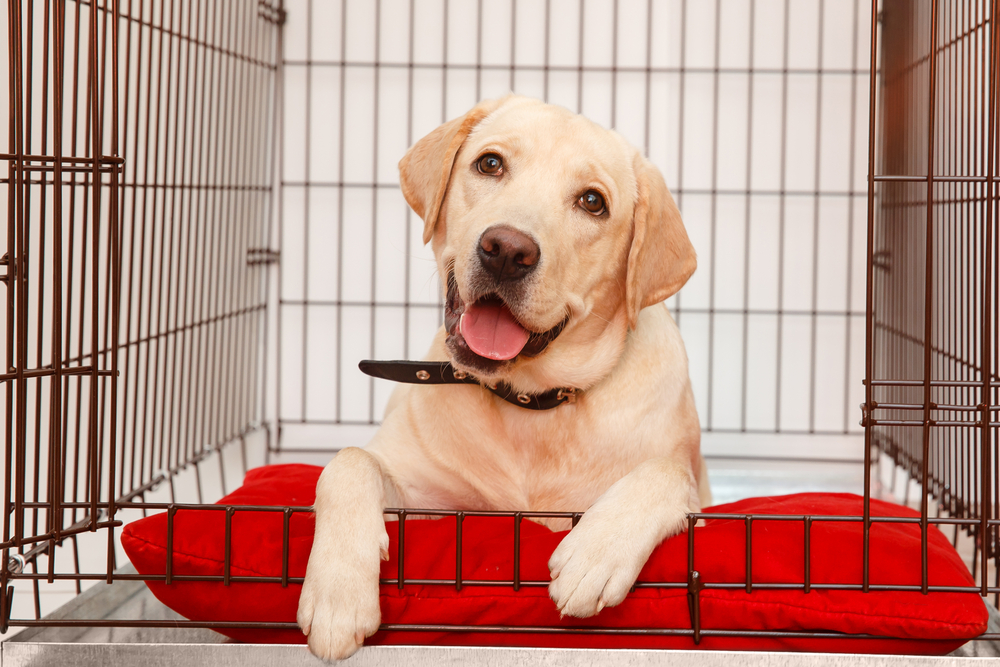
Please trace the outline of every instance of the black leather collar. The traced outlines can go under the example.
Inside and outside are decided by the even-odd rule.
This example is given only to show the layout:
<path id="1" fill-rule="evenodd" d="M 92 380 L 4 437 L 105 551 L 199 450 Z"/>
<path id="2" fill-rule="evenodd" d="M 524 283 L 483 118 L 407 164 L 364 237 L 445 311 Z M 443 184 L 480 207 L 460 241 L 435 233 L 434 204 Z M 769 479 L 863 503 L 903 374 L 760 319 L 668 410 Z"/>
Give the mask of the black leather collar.
<path id="1" fill-rule="evenodd" d="M 538 394 L 518 394 L 507 384 L 500 382 L 493 385 L 488 385 L 461 371 L 456 371 L 449 362 L 385 361 L 364 360 L 359 363 L 360 370 L 370 376 L 400 382 L 414 384 L 476 384 L 482 386 L 509 403 L 523 408 L 535 410 L 548 410 L 563 404 L 576 402 L 577 393 L 574 388 L 562 388 L 554 389 Z"/>

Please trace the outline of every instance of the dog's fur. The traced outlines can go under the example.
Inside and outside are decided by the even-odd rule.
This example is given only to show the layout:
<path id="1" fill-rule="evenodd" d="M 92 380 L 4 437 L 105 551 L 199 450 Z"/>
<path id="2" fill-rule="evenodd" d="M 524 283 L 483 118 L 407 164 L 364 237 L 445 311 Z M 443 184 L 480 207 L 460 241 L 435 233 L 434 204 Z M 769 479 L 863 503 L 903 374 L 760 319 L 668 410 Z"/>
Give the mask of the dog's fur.
<path id="1" fill-rule="evenodd" d="M 561 108 L 516 96 L 481 103 L 464 116 L 440 126 L 412 147 L 400 163 L 402 193 L 424 223 L 424 241 L 432 243 L 445 290 L 451 275 L 462 303 L 473 303 L 493 288 L 527 330 L 540 333 L 566 326 L 539 355 L 495 363 L 471 353 L 453 327 L 439 330 L 426 359 L 451 362 L 483 382 L 506 381 L 518 392 L 537 393 L 557 387 L 575 387 L 581 394 L 576 402 L 545 411 L 522 410 L 476 385 L 398 386 L 389 402 L 383 425 L 366 449 L 345 448 L 326 467 L 317 485 L 315 538 L 300 599 L 298 621 L 314 654 L 331 660 L 351 656 L 379 626 L 379 564 L 389 545 L 382 509 L 396 507 L 501 510 L 587 511 L 550 558 L 550 596 L 562 613 L 585 618 L 622 601 L 655 545 L 685 528 L 685 514 L 709 503 L 707 476 L 699 449 L 700 431 L 688 375 L 686 353 L 676 325 L 662 302 L 681 288 L 693 272 L 697 261 L 675 204 L 658 170 L 617 134 Z M 499 288 L 486 277 L 476 255 L 483 231 L 501 224 L 527 234 L 541 249 L 537 265 L 525 279 Z M 581 207 L 579 197 L 592 189 L 604 195 L 608 212 L 597 217 Z M 489 176 L 476 167 L 489 152 L 503 157 L 503 173 Z"/>

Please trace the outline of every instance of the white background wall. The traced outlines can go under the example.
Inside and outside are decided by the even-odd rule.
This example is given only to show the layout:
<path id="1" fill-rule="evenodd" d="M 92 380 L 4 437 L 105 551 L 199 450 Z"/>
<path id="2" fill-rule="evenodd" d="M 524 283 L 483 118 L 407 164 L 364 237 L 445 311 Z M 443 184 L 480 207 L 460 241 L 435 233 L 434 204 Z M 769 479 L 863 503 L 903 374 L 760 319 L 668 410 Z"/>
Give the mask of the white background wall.
<path id="1" fill-rule="evenodd" d="M 371 429 L 325 428 L 324 422 L 377 422 L 393 385 L 364 377 L 355 366 L 362 358 L 420 358 L 441 320 L 439 283 L 429 249 L 420 245 L 420 221 L 409 212 L 397 186 L 397 162 L 408 146 L 442 122 L 466 112 L 477 100 L 513 92 L 548 99 L 619 131 L 658 165 L 677 200 L 699 257 L 699 270 L 671 302 L 690 355 L 692 377 L 708 453 L 857 458 L 863 370 L 864 263 L 870 3 L 851 0 L 583 1 L 384 0 L 380 2 L 289 0 L 286 4 L 281 224 L 280 394 L 283 446 L 323 448 L 364 442 Z"/>

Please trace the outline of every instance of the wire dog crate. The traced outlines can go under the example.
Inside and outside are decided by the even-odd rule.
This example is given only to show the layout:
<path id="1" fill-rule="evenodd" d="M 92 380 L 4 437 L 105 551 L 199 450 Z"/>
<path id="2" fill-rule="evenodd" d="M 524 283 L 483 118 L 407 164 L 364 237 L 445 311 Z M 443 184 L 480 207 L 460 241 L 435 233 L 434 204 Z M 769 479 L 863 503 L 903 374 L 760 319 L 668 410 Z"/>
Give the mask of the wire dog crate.
<path id="1" fill-rule="evenodd" d="M 166 618 L 103 618 L 79 598 L 73 615 L 45 614 L 99 580 L 122 592 L 144 577 L 123 569 L 118 527 L 149 512 L 186 510 L 222 496 L 249 466 L 271 461 L 325 461 L 333 450 L 367 441 L 392 389 L 355 372 L 361 358 L 411 358 L 425 350 L 443 315 L 438 277 L 397 185 L 396 162 L 412 142 L 480 100 L 513 90 L 566 106 L 622 133 L 657 164 L 677 199 L 701 262 L 696 276 L 668 303 L 684 334 L 716 496 L 741 495 L 749 488 L 725 467 L 736 460 L 740 473 L 782 467 L 796 476 L 841 471 L 821 488 L 916 497 L 923 526 L 951 526 L 956 543 L 964 541 L 980 595 L 998 596 L 1000 365 L 995 181 L 998 59 L 994 5 L 988 1 L 672 0 L 418 0 L 340 1 L 8 0 L 5 18 L 9 136 L 0 190 L 6 195 L 4 347 L 4 556 L 0 565 L 2 628 L 130 628 L 219 626 Z M 933 596 L 925 566 L 921 589 Z"/>

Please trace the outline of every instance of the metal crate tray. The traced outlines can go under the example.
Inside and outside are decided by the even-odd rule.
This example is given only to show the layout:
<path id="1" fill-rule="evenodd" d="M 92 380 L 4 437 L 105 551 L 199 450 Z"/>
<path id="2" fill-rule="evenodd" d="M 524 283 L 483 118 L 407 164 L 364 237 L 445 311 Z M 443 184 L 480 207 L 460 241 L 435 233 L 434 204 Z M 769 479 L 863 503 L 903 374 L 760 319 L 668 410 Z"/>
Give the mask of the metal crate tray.
<path id="1" fill-rule="evenodd" d="M 328 665 L 310 654 L 304 645 L 257 645 L 236 643 L 210 630 L 185 628 L 63 627 L 36 627 L 27 628 L 0 644 L 0 667 L 35 667 L 72 664 L 76 667 L 112 667 L 141 664 L 145 667 L 158 667 L 167 665 L 255 667 Z M 683 667 L 689 665 L 712 667 L 812 665 L 869 665 L 883 667 L 968 665 L 996 661 L 1000 648 L 996 642 L 972 641 L 949 656 L 933 657 L 710 651 L 484 648 L 382 646 L 362 648 L 348 663 L 352 667 L 439 666 L 502 667 L 528 664 L 555 667 L 586 665 L 617 667 Z M 170 620 L 182 618 L 159 602 L 141 581 L 119 581 L 110 586 L 101 582 L 45 618 L 53 620 L 78 618 L 101 619 Z M 1000 614 L 988 604 L 991 613 L 989 632 L 1000 632 Z M 120 571 L 134 573 L 130 565 Z"/>

